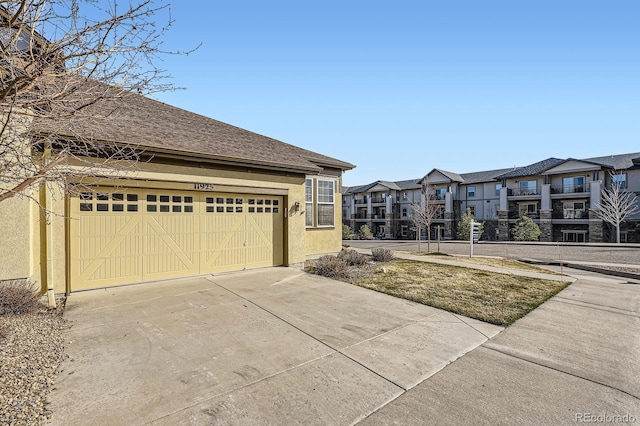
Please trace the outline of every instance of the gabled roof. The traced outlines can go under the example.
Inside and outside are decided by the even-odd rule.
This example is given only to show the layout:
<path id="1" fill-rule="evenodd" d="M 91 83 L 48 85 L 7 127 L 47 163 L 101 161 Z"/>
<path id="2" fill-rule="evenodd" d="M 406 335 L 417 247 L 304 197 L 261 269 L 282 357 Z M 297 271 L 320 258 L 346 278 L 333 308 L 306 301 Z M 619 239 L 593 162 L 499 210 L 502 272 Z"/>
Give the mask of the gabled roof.
<path id="1" fill-rule="evenodd" d="M 381 185 L 393 190 L 400 190 L 400 188 L 393 182 L 380 180 L 357 188 L 357 192 L 365 192 L 373 188 L 378 185 Z"/>
<path id="2" fill-rule="evenodd" d="M 496 176 L 495 179 L 502 179 L 520 177 L 537 175 L 564 162 L 565 160 L 552 157 L 527 166 L 514 168 L 512 171 Z"/>
<path id="3" fill-rule="evenodd" d="M 623 154 L 589 158 L 584 160 L 576 160 L 579 161 L 587 161 L 598 164 L 618 170 L 627 169 L 633 167 L 637 160 L 640 160 L 640 152 Z"/>
<path id="4" fill-rule="evenodd" d="M 402 190 L 404 190 L 421 189 L 422 185 L 421 184 L 421 180 L 419 179 L 409 179 L 411 180 L 396 181 L 395 184 Z"/>
<path id="5" fill-rule="evenodd" d="M 464 180 L 460 175 L 456 173 L 450 172 L 440 169 L 434 168 L 421 179 L 423 180 L 425 179 L 434 172 L 438 172 L 454 182 L 463 182 Z"/>
<path id="6" fill-rule="evenodd" d="M 395 181 L 395 182 L 380 180 L 366 185 L 343 187 L 342 192 L 344 194 L 355 194 L 359 193 L 366 192 L 378 185 L 382 185 L 390 189 L 395 190 L 402 190 L 421 189 L 421 184 L 419 179 L 409 179 L 411 180 Z"/>
<path id="7" fill-rule="evenodd" d="M 79 118 L 75 116 L 64 120 L 39 119 L 34 124 L 34 130 L 39 133 L 53 133 L 64 138 L 75 139 L 79 138 L 112 142 L 134 146 L 152 152 L 156 157 L 166 155 L 189 158 L 200 161 L 306 173 L 316 173 L 327 167 L 348 170 L 356 167 L 349 163 L 295 146 L 231 125 L 157 101 L 136 94 L 128 93 L 121 99 L 100 100 Z M 103 90 L 103 86 L 94 83 L 89 89 Z"/>
<path id="8" fill-rule="evenodd" d="M 485 171 L 466 173 L 460 175 L 463 179 L 465 184 L 470 184 L 488 182 L 494 181 L 498 180 L 497 177 L 505 173 L 507 173 L 513 170 L 511 167 L 507 169 L 501 169 Z"/>

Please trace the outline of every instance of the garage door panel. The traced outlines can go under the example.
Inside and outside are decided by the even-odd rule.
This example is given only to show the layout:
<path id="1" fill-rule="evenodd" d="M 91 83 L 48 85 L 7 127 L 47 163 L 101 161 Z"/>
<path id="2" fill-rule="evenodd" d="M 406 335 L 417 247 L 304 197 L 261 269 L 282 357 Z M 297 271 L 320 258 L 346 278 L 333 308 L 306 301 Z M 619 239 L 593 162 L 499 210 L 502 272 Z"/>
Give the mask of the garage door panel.
<path id="1" fill-rule="evenodd" d="M 71 207 L 72 224 L 70 236 L 71 240 L 70 249 L 70 266 L 73 286 L 75 290 L 97 288 L 142 280 L 143 275 L 141 266 L 142 252 L 142 241 L 141 237 L 142 225 L 141 216 L 134 214 L 121 214 L 119 206 L 119 196 L 115 200 L 98 200 L 94 192 L 91 196 L 85 194 L 85 200 L 75 199 Z M 96 211 L 98 204 L 107 211 Z M 85 209 L 91 208 L 91 211 L 80 211 L 82 203 Z M 116 212 L 108 213 L 114 208 L 112 204 L 116 204 Z"/>
<path id="2" fill-rule="evenodd" d="M 146 215 L 144 219 L 145 227 L 144 245 L 145 249 L 144 258 L 144 271 L 145 279 L 149 280 L 181 276 L 194 275 L 199 272 L 197 242 L 198 234 L 192 215 L 187 216 L 169 215 L 164 216 Z"/>
<path id="3" fill-rule="evenodd" d="M 99 187 L 71 199 L 70 253 L 71 291 L 178 277 L 283 264 L 283 198 L 274 196 L 142 189 L 117 190 Z"/>
<path id="4" fill-rule="evenodd" d="M 270 212 L 262 214 L 248 215 L 247 220 L 247 268 L 277 265 L 282 264 L 282 252 L 281 231 L 275 224 L 281 221 L 278 214 Z"/>
<path id="5" fill-rule="evenodd" d="M 243 215 L 238 215 L 234 213 L 229 213 L 221 212 L 212 214 L 205 215 L 202 220 L 206 224 L 201 235 L 204 242 L 202 256 L 204 260 L 201 267 L 201 272 L 204 273 L 228 271 L 244 269 L 245 265 L 245 248 L 244 241 L 245 227 Z"/>

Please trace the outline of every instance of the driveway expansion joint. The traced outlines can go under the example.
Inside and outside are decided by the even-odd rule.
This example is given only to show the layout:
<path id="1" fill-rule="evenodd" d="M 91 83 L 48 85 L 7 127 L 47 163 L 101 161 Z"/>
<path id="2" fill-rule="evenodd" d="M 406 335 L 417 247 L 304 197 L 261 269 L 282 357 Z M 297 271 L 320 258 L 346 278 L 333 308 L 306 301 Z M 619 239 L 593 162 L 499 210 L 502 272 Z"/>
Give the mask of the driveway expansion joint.
<path id="1" fill-rule="evenodd" d="M 535 361 L 529 358 L 519 356 L 511 352 L 502 350 L 494 346 L 490 342 L 489 344 L 485 343 L 480 346 L 482 348 L 494 351 L 503 355 L 535 365 L 567 375 L 598 385 L 606 387 L 612 390 L 614 390 L 629 396 L 639 401 L 640 401 L 640 396 L 635 395 L 617 387 L 591 379 L 580 375 L 565 371 L 559 368 L 553 367 L 543 363 Z"/>
<path id="2" fill-rule="evenodd" d="M 293 324 L 269 310 L 249 299 L 229 289 L 207 277 L 206 279 L 211 282 L 211 283 L 253 305 L 259 309 L 269 314 L 286 324 L 302 333 L 324 346 L 343 356 L 384 380 L 399 388 L 404 392 L 406 392 L 406 388 L 390 379 L 384 376 L 345 353 L 340 349 L 336 348 L 312 335 L 299 327 Z M 332 355 L 330 354 L 325 356 Z"/>

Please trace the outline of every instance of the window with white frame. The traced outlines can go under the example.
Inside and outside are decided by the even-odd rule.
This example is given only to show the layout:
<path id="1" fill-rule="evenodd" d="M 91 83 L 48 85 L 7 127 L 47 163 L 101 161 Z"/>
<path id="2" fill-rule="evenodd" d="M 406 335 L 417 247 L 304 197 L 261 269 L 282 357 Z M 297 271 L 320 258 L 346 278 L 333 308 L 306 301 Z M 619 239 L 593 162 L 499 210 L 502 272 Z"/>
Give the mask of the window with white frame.
<path id="1" fill-rule="evenodd" d="M 306 227 L 313 227 L 314 223 L 313 194 L 313 179 L 306 179 L 305 184 L 305 219 Z"/>
<path id="2" fill-rule="evenodd" d="M 402 208 L 402 217 L 407 217 L 407 212 L 408 212 L 407 208 Z"/>
<path id="3" fill-rule="evenodd" d="M 495 185 L 495 195 L 498 196 L 500 195 L 500 191 L 502 187 L 502 184 L 500 183 L 496 184 Z"/>
<path id="4" fill-rule="evenodd" d="M 334 180 L 329 180 L 317 179 L 317 226 L 321 227 L 326 226 L 334 226 Z"/>
<path id="5" fill-rule="evenodd" d="M 469 210 L 470 213 L 474 218 L 475 216 L 476 211 L 475 206 L 469 206 L 467 207 Z"/>

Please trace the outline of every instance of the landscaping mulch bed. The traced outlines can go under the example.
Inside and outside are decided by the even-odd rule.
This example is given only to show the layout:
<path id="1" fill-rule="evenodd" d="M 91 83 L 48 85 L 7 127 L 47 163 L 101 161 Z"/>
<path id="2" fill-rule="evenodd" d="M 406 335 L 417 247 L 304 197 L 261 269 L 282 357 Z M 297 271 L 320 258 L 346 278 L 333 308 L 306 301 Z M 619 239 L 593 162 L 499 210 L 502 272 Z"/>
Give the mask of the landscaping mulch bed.
<path id="1" fill-rule="evenodd" d="M 50 414 L 47 408 L 47 395 L 53 387 L 58 368 L 65 355 L 63 337 L 64 321 L 62 317 L 63 301 L 60 301 L 57 309 L 42 308 L 30 313 L 0 315 L 0 425 L 37 425 L 44 424 Z"/>

